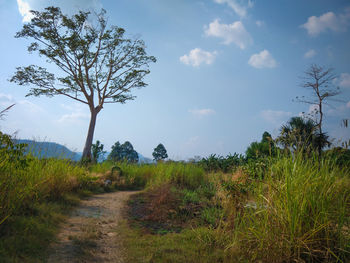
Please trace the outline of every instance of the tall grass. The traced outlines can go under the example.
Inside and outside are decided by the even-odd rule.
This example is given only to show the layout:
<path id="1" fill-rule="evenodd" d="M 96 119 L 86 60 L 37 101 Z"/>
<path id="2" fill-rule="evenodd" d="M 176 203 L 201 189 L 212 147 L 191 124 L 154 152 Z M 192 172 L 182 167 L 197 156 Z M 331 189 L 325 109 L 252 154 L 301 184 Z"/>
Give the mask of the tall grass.
<path id="1" fill-rule="evenodd" d="M 231 241 L 226 244 L 226 252 L 242 256 L 248 260 L 268 262 L 288 262 L 292 261 L 299 262 L 320 262 L 341 261 L 346 262 L 350 257 L 350 171 L 337 167 L 330 159 L 319 162 L 310 158 L 304 158 L 302 154 L 291 157 L 281 157 L 272 164 L 264 181 L 258 188 L 254 196 L 254 206 L 247 206 L 235 216 L 233 224 L 226 224 L 226 228 L 218 230 L 225 234 L 232 232 Z"/>
<path id="2" fill-rule="evenodd" d="M 4 222 L 7 218 L 13 214 L 20 213 L 31 208 L 34 203 L 49 200 L 58 200 L 65 194 L 71 192 L 88 183 L 89 179 L 86 169 L 72 164 L 69 160 L 63 160 L 53 159 L 41 160 L 27 156 L 26 159 L 26 165 L 17 167 L 12 164 L 14 163 L 6 162 L 2 163 L 0 167 L 0 192 L 0 222 Z"/>
<path id="3" fill-rule="evenodd" d="M 91 172 L 96 173 L 110 173 L 118 176 L 119 180 L 117 187 L 120 189 L 134 189 L 153 188 L 161 185 L 170 183 L 180 187 L 181 188 L 187 188 L 193 190 L 201 186 L 206 180 L 206 175 L 203 169 L 197 165 L 171 162 L 167 163 L 149 164 L 137 165 L 139 164 L 130 164 L 125 162 L 119 163 L 105 162 L 107 163 L 98 164 L 90 168 Z"/>

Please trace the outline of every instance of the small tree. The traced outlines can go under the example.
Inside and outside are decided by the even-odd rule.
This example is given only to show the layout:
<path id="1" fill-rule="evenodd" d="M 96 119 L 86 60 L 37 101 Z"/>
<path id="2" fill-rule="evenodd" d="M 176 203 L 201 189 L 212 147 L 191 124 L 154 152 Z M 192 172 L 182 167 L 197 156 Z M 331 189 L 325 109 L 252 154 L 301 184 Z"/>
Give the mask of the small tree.
<path id="1" fill-rule="evenodd" d="M 100 142 L 98 139 L 94 145 L 93 143 L 91 148 L 92 154 L 92 158 L 93 162 L 97 163 L 99 161 L 100 157 L 104 155 L 106 152 L 107 151 L 103 151 L 104 145 L 100 143 Z"/>
<path id="2" fill-rule="evenodd" d="M 111 153 L 109 154 L 108 159 L 116 161 L 125 161 L 129 162 L 134 163 L 138 162 L 139 159 L 138 154 L 134 149 L 131 143 L 128 141 L 121 145 L 118 140 L 112 147 Z"/>
<path id="3" fill-rule="evenodd" d="M 320 137 L 326 136 L 323 132 L 322 128 L 324 116 L 324 105 L 327 105 L 329 100 L 333 100 L 331 98 L 341 93 L 340 92 L 339 87 L 334 87 L 334 81 L 338 76 L 334 74 L 334 70 L 331 68 L 326 68 L 313 64 L 309 69 L 305 71 L 305 76 L 303 79 L 302 87 L 312 91 L 311 98 L 299 97 L 295 98 L 300 102 L 312 105 L 316 105 L 315 113 L 316 115 L 316 124 Z M 319 154 L 321 154 L 322 144 L 320 144 L 318 148 Z"/>
<path id="4" fill-rule="evenodd" d="M 167 158 L 168 158 L 167 152 L 163 144 L 160 143 L 154 150 L 152 154 L 154 158 L 154 160 L 159 161 L 159 160 L 163 160 Z"/>
<path id="5" fill-rule="evenodd" d="M 275 155 L 276 151 L 273 139 L 272 138 L 271 134 L 265 131 L 262 136 L 262 138 L 261 142 L 254 142 L 250 144 L 246 151 L 246 158 L 249 159 L 256 159 L 260 157 L 266 156 L 270 156 Z"/>
<path id="6" fill-rule="evenodd" d="M 124 103 L 135 98 L 130 92 L 135 88 L 141 88 L 147 85 L 143 80 L 146 75 L 150 73 L 148 67 L 150 63 L 157 60 L 153 57 L 146 54 L 144 41 L 137 39 L 133 40 L 124 37 L 125 29 L 115 26 L 107 28 L 104 9 L 96 17 L 95 21 L 89 19 L 90 12 L 80 12 L 71 17 L 63 14 L 58 7 L 48 7 L 43 12 L 31 11 L 34 16 L 30 22 L 24 25 L 22 30 L 16 34 L 16 38 L 29 38 L 35 40 L 28 47 L 28 52 L 37 52 L 41 56 L 45 57 L 48 62 L 55 64 L 62 73 L 59 77 L 49 72 L 43 67 L 32 65 L 25 67 L 18 67 L 16 73 L 10 80 L 20 85 L 33 85 L 27 96 L 38 96 L 45 95 L 51 97 L 57 95 L 61 95 L 87 105 L 90 111 L 90 122 L 83 152 L 83 158 L 91 159 L 91 149 L 97 116 L 106 103 Z"/>

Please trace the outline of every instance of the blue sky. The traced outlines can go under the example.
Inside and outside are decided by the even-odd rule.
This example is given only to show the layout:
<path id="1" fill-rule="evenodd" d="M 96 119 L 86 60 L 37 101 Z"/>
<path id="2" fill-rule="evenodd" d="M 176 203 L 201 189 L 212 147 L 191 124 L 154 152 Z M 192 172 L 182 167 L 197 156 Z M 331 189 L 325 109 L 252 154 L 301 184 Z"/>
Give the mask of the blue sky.
<path id="1" fill-rule="evenodd" d="M 263 132 L 268 131 L 274 136 L 278 135 L 279 127 L 291 117 L 309 111 L 309 106 L 291 101 L 297 96 L 312 95 L 300 86 L 302 73 L 313 63 L 327 67 L 333 67 L 338 76 L 333 85 L 341 87 L 342 93 L 337 99 L 343 100 L 325 109 L 325 129 L 334 140 L 350 138 L 350 130 L 340 127 L 341 119 L 350 117 L 350 2 L 343 0 L 273 0 L 269 1 L 225 0 L 117 0 L 113 1 L 101 0 L 0 0 L 0 30 L 1 34 L 0 49 L 0 109 L 12 103 L 17 103 L 0 124 L 1 130 L 11 133 L 17 132 L 17 137 L 58 142 L 74 150 L 82 151 L 89 121 L 89 112 L 86 106 L 62 97 L 48 98 L 25 97 L 28 89 L 8 82 L 16 67 L 31 64 L 46 65 L 42 58 L 27 53 L 28 40 L 13 37 L 30 18 L 29 9 L 39 10 L 49 5 L 59 5 L 63 11 L 71 14 L 80 9 L 106 9 L 109 24 L 124 27 L 129 37 L 139 36 L 146 42 L 148 54 L 156 56 L 158 62 L 151 65 L 151 72 L 146 79 L 148 86 L 134 92 L 138 98 L 123 105 L 117 104 L 107 105 L 98 116 L 94 140 L 99 139 L 108 151 L 114 142 L 129 140 L 137 151 L 149 157 L 158 143 L 163 142 L 171 159 L 183 159 L 197 155 L 204 156 L 214 153 L 224 155 L 235 152 L 242 153 L 251 142 L 260 139 Z M 49 69 L 55 72 L 55 67 L 48 65 Z"/>

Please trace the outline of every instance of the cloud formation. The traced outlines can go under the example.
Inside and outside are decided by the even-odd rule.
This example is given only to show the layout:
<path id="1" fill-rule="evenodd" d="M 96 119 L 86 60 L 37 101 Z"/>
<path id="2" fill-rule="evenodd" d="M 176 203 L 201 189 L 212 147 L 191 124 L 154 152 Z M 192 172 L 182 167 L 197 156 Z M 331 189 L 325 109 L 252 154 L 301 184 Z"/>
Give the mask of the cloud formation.
<path id="1" fill-rule="evenodd" d="M 85 120 L 88 120 L 90 116 L 85 108 L 81 105 L 77 103 L 71 105 L 61 104 L 61 107 L 66 110 L 70 111 L 70 113 L 65 114 L 60 117 L 57 121 L 58 123 L 65 124 L 70 124 L 74 123 L 76 124 L 81 122 Z"/>
<path id="2" fill-rule="evenodd" d="M 231 24 L 221 24 L 217 18 L 216 20 L 215 20 L 208 25 L 210 26 L 205 28 L 205 32 L 206 36 L 216 37 L 221 38 L 224 40 L 224 44 L 228 45 L 232 43 L 236 44 L 236 45 L 242 49 L 244 49 L 249 45 L 253 43 L 252 38 L 248 32 L 246 30 L 242 22 L 241 21 L 237 21 Z"/>
<path id="3" fill-rule="evenodd" d="M 247 14 L 247 9 L 253 7 L 253 3 L 249 0 L 247 1 L 229 0 L 215 0 L 213 1 L 219 4 L 227 4 L 235 13 L 241 17 L 245 17 Z"/>
<path id="4" fill-rule="evenodd" d="M 190 113 L 197 117 L 202 117 L 214 114 L 216 112 L 212 109 L 208 108 L 204 109 L 193 109 L 189 110 Z"/>
<path id="5" fill-rule="evenodd" d="M 314 57 L 316 55 L 316 51 L 313 49 L 311 49 L 304 54 L 304 58 L 308 58 L 306 59 Z"/>
<path id="6" fill-rule="evenodd" d="M 257 26 L 260 27 L 264 26 L 265 22 L 264 24 L 264 21 L 260 20 L 257 20 L 256 23 Z"/>
<path id="7" fill-rule="evenodd" d="M 262 118 L 266 121 L 270 123 L 275 125 L 279 125 L 287 119 L 292 116 L 292 113 L 290 112 L 281 111 L 267 110 L 263 110 L 261 113 Z"/>
<path id="8" fill-rule="evenodd" d="M 2 110 L 7 107 L 11 105 L 11 104 L 15 104 L 16 107 L 14 108 L 17 108 L 26 112 L 27 113 L 35 113 L 44 112 L 44 110 L 39 106 L 33 103 L 28 100 L 17 100 L 12 96 L 13 95 L 0 93 L 0 106 L 1 106 L 0 110 Z"/>
<path id="9" fill-rule="evenodd" d="M 350 74 L 348 73 L 342 73 L 340 76 L 340 81 L 339 86 L 345 88 L 350 88 Z"/>
<path id="10" fill-rule="evenodd" d="M 253 54 L 250 58 L 248 62 L 248 64 L 256 68 L 260 68 L 258 69 L 265 68 L 273 68 L 277 66 L 277 63 L 268 50 L 264 50 L 257 54 Z"/>
<path id="11" fill-rule="evenodd" d="M 100 0 L 72 0 L 66 1 L 44 0 L 17 0 L 17 3 L 19 12 L 23 18 L 22 21 L 25 22 L 29 22 L 33 17 L 29 10 L 42 10 L 48 6 L 57 6 L 61 8 L 63 13 L 67 13 L 71 15 L 75 13 L 79 10 L 88 11 L 97 11 L 101 10 L 102 6 Z"/>
<path id="12" fill-rule="evenodd" d="M 306 29 L 309 35 L 313 37 L 317 36 L 321 33 L 328 31 L 332 31 L 336 32 L 345 31 L 349 23 L 348 23 L 350 19 L 350 9 L 347 9 L 345 13 L 337 15 L 336 14 L 332 12 L 328 12 L 318 17 L 317 16 L 313 16 L 309 17 L 306 23 L 300 26 L 303 28 Z"/>
<path id="13" fill-rule="evenodd" d="M 197 67 L 204 63 L 208 65 L 212 64 L 214 61 L 216 57 L 217 52 L 216 51 L 212 52 L 205 51 L 199 48 L 194 48 L 196 49 L 191 50 L 188 55 L 184 55 L 180 57 L 180 61 L 185 64 L 188 65 L 190 65 L 194 67 Z"/>
<path id="14" fill-rule="evenodd" d="M 18 10 L 22 17 L 23 17 L 22 22 L 30 22 L 30 21 L 33 17 L 33 16 L 30 12 L 31 8 L 29 4 L 29 3 L 24 0 L 17 0 Z"/>

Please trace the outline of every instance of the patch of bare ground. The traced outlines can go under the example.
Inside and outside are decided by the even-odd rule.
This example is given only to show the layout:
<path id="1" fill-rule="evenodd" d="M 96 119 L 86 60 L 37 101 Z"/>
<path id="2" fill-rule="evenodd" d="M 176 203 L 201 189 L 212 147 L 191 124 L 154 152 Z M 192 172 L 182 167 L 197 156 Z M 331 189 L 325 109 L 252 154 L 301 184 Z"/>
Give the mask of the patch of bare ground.
<path id="1" fill-rule="evenodd" d="M 122 263 L 126 252 L 122 245 L 122 243 L 116 232 L 116 229 L 122 218 L 123 210 L 127 201 L 131 195 L 137 193 L 134 191 L 123 191 L 96 195 L 82 201 L 80 206 L 76 209 L 62 226 L 56 242 L 50 248 L 51 252 L 49 257 L 48 262 L 52 263 L 65 262 L 75 263 L 90 262 L 105 262 Z"/>

